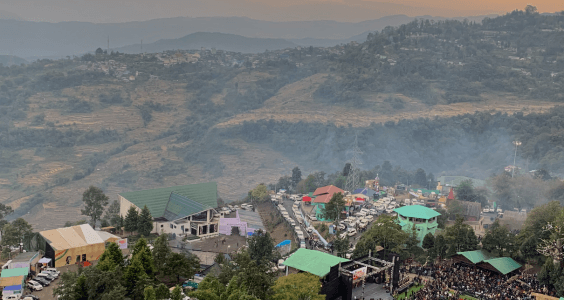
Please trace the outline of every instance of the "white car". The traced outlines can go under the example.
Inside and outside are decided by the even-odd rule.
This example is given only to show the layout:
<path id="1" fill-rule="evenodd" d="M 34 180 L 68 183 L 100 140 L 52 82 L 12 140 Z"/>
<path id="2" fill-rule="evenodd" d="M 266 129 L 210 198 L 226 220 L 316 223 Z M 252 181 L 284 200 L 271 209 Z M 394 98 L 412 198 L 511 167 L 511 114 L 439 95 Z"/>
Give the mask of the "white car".
<path id="1" fill-rule="evenodd" d="M 313 221 L 317 221 L 317 218 L 314 216 L 310 216 L 310 219 Z"/>
<path id="2" fill-rule="evenodd" d="M 60 275 L 60 271 L 59 271 L 55 268 L 46 268 L 45 271 L 52 272 L 52 273 L 56 273 L 58 277 Z"/>
<path id="3" fill-rule="evenodd" d="M 351 237 L 355 235 L 356 235 L 357 232 L 356 229 L 352 228 L 349 228 L 347 231 L 348 236 L 352 236 Z"/>
<path id="4" fill-rule="evenodd" d="M 40 273 L 41 274 L 46 274 L 52 276 L 54 278 L 58 278 L 59 276 L 59 274 L 51 271 L 45 270 Z"/>
<path id="5" fill-rule="evenodd" d="M 339 224 L 337 227 L 338 230 L 343 231 L 347 228 L 346 227 L 344 224 Z"/>
<path id="6" fill-rule="evenodd" d="M 43 286 L 37 282 L 32 280 L 29 280 L 27 284 L 30 288 L 31 289 L 37 291 L 41 291 L 43 288 Z"/>
<path id="7" fill-rule="evenodd" d="M 21 294 L 9 294 L 11 295 L 6 295 L 2 297 L 2 300 L 20 300 L 21 298 Z"/>
<path id="8" fill-rule="evenodd" d="M 307 228 L 307 232 L 310 233 L 314 230 L 314 227 L 310 226 Z"/>
<path id="9" fill-rule="evenodd" d="M 278 262 L 278 268 L 279 270 L 283 270 L 285 269 L 285 265 L 282 263 L 284 263 L 284 259 L 279 259 Z"/>
<path id="10" fill-rule="evenodd" d="M 339 235 L 340 240 L 341 239 L 346 239 L 347 237 L 347 232 L 345 232 Z"/>
<path id="11" fill-rule="evenodd" d="M 374 215 L 368 215 L 363 218 L 370 222 L 371 221 L 374 219 L 373 216 Z"/>

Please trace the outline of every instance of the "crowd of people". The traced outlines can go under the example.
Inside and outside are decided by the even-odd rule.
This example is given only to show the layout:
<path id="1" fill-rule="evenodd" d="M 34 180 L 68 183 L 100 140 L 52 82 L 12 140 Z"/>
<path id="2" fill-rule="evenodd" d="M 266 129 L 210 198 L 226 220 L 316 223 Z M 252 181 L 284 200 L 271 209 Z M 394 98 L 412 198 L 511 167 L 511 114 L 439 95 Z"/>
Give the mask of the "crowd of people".
<path id="1" fill-rule="evenodd" d="M 479 299 L 522 300 L 536 299 L 530 294 L 534 292 L 545 294 L 553 293 L 537 281 L 536 274 L 522 274 L 512 277 L 495 274 L 492 272 L 474 267 L 457 264 L 444 263 L 430 266 L 409 266 L 405 267 L 404 272 L 415 274 L 414 285 L 424 285 L 419 291 L 407 297 L 406 299 L 422 300 L 441 299 L 460 299 L 459 296 L 463 294 L 471 296 Z"/>

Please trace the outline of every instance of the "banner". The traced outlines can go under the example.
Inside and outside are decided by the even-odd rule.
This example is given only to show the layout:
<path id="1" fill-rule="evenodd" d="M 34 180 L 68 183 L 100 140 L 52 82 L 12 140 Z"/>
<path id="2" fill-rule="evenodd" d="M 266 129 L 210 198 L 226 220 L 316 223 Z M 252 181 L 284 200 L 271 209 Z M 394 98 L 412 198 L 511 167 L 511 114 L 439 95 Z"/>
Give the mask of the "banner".
<path id="1" fill-rule="evenodd" d="M 366 276 L 367 272 L 367 267 L 364 267 L 357 269 L 353 271 L 353 281 L 359 279 L 360 279 L 365 276 Z"/>
<path id="2" fill-rule="evenodd" d="M 128 245 L 127 238 L 123 239 L 118 240 L 118 244 L 120 249 L 127 249 L 128 247 Z"/>

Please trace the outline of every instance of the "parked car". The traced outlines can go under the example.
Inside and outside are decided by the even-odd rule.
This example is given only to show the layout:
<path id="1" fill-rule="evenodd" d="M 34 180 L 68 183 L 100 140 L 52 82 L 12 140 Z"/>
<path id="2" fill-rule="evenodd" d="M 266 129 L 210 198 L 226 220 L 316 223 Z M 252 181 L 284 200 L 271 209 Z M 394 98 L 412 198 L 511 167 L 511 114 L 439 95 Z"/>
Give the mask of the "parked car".
<path id="1" fill-rule="evenodd" d="M 283 270 L 285 269 L 285 265 L 282 263 L 284 263 L 284 259 L 280 259 L 279 258 L 278 263 L 277 265 L 279 270 Z"/>
<path id="2" fill-rule="evenodd" d="M 49 285 L 50 283 L 49 281 L 43 278 L 39 277 L 36 277 L 32 280 L 37 283 L 38 283 L 43 286 L 45 287 Z"/>
<path id="3" fill-rule="evenodd" d="M 310 216 L 310 219 L 313 221 L 317 221 L 317 218 L 314 216 Z"/>
<path id="4" fill-rule="evenodd" d="M 9 295 L 4 295 L 2 298 L 2 300 L 20 300 L 21 298 L 21 294 L 11 294 Z"/>
<path id="5" fill-rule="evenodd" d="M 50 271 L 45 270 L 40 273 L 41 274 L 46 274 L 54 278 L 55 279 L 56 279 L 60 276 L 58 274 Z"/>
<path id="6" fill-rule="evenodd" d="M 310 233 L 315 229 L 311 226 L 310 225 L 307 229 L 307 232 Z"/>
<path id="7" fill-rule="evenodd" d="M 374 218 L 373 215 L 368 215 L 363 218 L 370 222 L 373 221 Z"/>
<path id="8" fill-rule="evenodd" d="M 352 236 L 356 235 L 357 232 L 356 229 L 352 228 L 350 228 L 347 230 L 347 234 L 352 237 Z"/>
<path id="9" fill-rule="evenodd" d="M 343 231 L 347 228 L 346 227 L 344 224 L 339 224 L 337 227 L 338 230 Z"/>
<path id="10" fill-rule="evenodd" d="M 56 275 L 58 276 L 60 275 L 60 271 L 59 271 L 55 268 L 47 268 L 44 270 L 54 273 L 58 274 Z"/>
<path id="11" fill-rule="evenodd" d="M 55 279 L 56 278 L 50 275 L 51 274 L 43 273 L 39 273 L 38 275 L 37 273 L 37 277 L 39 277 L 44 278 L 50 282 L 54 281 Z"/>
<path id="12" fill-rule="evenodd" d="M 29 295 L 24 295 L 22 298 L 22 300 L 39 300 L 39 298 L 38 297 L 34 295 L 28 294 Z"/>
<path id="13" fill-rule="evenodd" d="M 37 291 L 41 291 L 43 289 L 43 285 L 33 280 L 29 280 L 27 283 L 27 286 L 31 289 Z"/>

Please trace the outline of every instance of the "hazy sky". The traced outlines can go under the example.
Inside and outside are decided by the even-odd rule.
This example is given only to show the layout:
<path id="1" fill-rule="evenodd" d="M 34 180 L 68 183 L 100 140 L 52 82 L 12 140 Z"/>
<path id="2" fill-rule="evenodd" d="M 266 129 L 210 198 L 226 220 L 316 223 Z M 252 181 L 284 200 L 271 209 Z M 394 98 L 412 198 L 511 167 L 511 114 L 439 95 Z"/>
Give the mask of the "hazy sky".
<path id="1" fill-rule="evenodd" d="M 387 15 L 404 14 L 411 16 L 428 15 L 450 17 L 496 13 L 500 14 L 516 9 L 522 9 L 528 4 L 533 4 L 542 12 L 564 11 L 564 0 L 539 0 L 534 3 L 524 0 L 393 0 L 387 2 L 370 0 L 0 0 L 0 10 L 18 15 L 26 20 L 56 22 L 64 21 L 113 22 L 138 21 L 159 18 L 186 16 L 194 17 L 217 16 L 242 16 L 256 19 L 278 21 L 307 20 L 331 20 L 355 22 L 382 17 Z"/>

